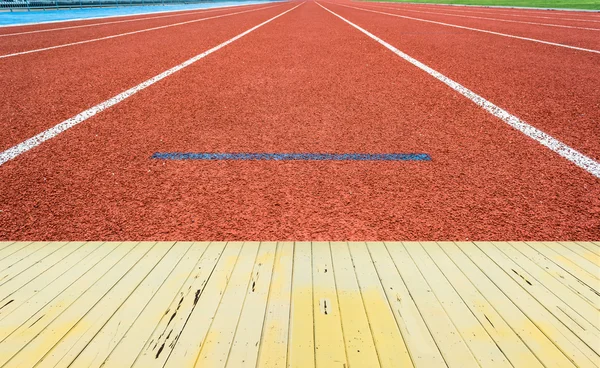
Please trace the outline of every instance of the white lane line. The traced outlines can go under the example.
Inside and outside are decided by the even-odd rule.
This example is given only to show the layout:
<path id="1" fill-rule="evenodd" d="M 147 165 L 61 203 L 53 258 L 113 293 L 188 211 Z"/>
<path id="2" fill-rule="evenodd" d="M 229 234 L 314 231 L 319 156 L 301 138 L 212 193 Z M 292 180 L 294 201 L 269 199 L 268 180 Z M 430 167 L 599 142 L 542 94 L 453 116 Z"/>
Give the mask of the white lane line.
<path id="1" fill-rule="evenodd" d="M 398 11 L 404 11 L 428 14 L 438 15 L 459 17 L 475 19 L 488 20 L 503 22 L 516 23 L 534 25 L 553 27 L 573 29 L 587 30 L 594 31 L 600 31 L 600 28 L 595 28 L 572 26 L 566 25 L 552 24 L 532 22 L 504 19 L 484 17 L 463 15 L 459 14 L 446 13 L 442 13 L 426 11 L 408 9 L 404 9 L 396 7 L 389 7 L 377 6 L 378 9 L 386 9 Z"/>
<path id="2" fill-rule="evenodd" d="M 464 13 L 482 14 L 489 15 L 498 15 L 520 17 L 527 17 L 543 19 L 549 19 L 557 21 L 567 21 L 590 22 L 600 22 L 600 20 L 585 19 L 575 18 L 566 18 L 543 16 L 528 15 L 522 14 L 504 13 L 498 12 L 490 8 L 489 12 L 484 11 L 480 11 L 457 9 L 452 9 L 450 8 L 446 10 L 459 12 Z M 440 7 L 444 6 L 453 6 L 455 7 L 459 4 L 433 4 Z M 375 3 L 381 3 L 380 1 Z M 415 3 L 410 5 L 416 5 Z M 555 15 L 560 15 L 559 13 Z"/>
<path id="3" fill-rule="evenodd" d="M 219 15 L 171 24 L 122 33 L 103 37 L 86 40 L 42 48 L 19 52 L 10 54 L 0 55 L 0 59 L 18 56 L 61 48 L 84 44 L 110 39 L 156 30 L 189 24 L 197 22 L 225 17 L 240 14 L 272 8 L 280 5 L 273 5 L 266 7 L 236 12 Z"/>
<path id="4" fill-rule="evenodd" d="M 77 115 L 58 124 L 0 153 L 0 166 L 26 152 L 38 146 L 44 142 L 77 125 L 128 98 L 142 90 L 173 74 L 182 69 L 213 53 L 261 27 L 304 4 L 305 3 L 301 3 L 249 29 L 226 41 L 162 73 L 105 101 L 82 112 Z"/>
<path id="5" fill-rule="evenodd" d="M 517 117 L 488 101 L 474 92 L 408 55 L 364 29 L 318 3 L 321 7 L 385 47 L 401 58 L 422 70 L 445 84 L 494 116 L 500 119 L 515 129 L 519 131 L 555 152 L 596 177 L 600 179 L 600 163 L 595 161 L 547 134 L 540 130 L 528 124 Z"/>
<path id="6" fill-rule="evenodd" d="M 78 18 L 58 20 L 28 23 L 8 24 L 0 25 L 0 28 L 21 27 L 50 24 L 63 23 L 77 22 L 94 20 L 116 18 L 132 17 L 144 15 L 159 14 L 181 12 L 192 11 L 190 10 L 206 9 L 231 8 L 229 7 L 243 6 L 241 5 L 221 5 L 223 6 L 208 8 L 186 9 L 165 10 L 148 12 L 144 13 L 128 14 L 111 15 L 95 17 L 85 18 Z M 267 4 L 271 1 L 260 1 L 258 2 L 253 2 L 243 5 L 250 5 Z M 287 1 L 285 0 L 273 0 L 276 1 Z"/>
<path id="7" fill-rule="evenodd" d="M 17 36 L 22 35 L 39 33 L 74 29 L 114 24 L 156 19 L 175 17 L 190 15 L 209 13 L 212 12 L 230 10 L 227 8 L 232 8 L 235 6 L 229 6 L 231 7 L 219 8 L 204 9 L 192 11 L 180 12 L 177 14 L 171 14 L 158 16 L 139 18 L 115 21 L 103 22 L 72 26 L 53 28 L 20 32 L 3 34 L 0 34 L 0 37 Z M 240 5 L 235 7 L 250 6 L 255 4 L 249 4 L 247 5 Z"/>
<path id="8" fill-rule="evenodd" d="M 554 46 L 581 51 L 600 54 L 599 50 L 590 49 L 573 46 L 536 39 L 497 32 L 476 28 L 430 20 L 402 15 L 378 11 L 370 9 L 356 7 L 340 4 L 335 4 L 337 5 L 359 10 L 392 16 L 412 20 L 435 24 L 457 28 L 489 34 L 501 36 L 516 39 L 524 40 Z"/>

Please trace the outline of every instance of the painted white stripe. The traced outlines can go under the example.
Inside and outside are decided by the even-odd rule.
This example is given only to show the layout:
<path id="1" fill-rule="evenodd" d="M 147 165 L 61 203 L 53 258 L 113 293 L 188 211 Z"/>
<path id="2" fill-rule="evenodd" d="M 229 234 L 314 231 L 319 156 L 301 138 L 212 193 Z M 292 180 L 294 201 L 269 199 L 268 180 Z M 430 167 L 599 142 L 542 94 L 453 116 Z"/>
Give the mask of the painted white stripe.
<path id="1" fill-rule="evenodd" d="M 303 2 L 249 29 L 226 41 L 162 73 L 105 101 L 82 112 L 77 115 L 58 124 L 53 127 L 38 134 L 0 153 L 0 166 L 48 140 L 73 127 L 128 98 L 146 88 L 213 53 L 265 25 L 304 4 Z"/>
<path id="2" fill-rule="evenodd" d="M 230 16 L 240 14 L 272 8 L 280 5 L 271 5 L 273 6 L 263 7 L 256 9 L 247 10 L 208 17 L 177 23 L 154 27 L 108 36 L 92 39 L 69 43 L 59 45 L 36 49 L 9 54 L 0 55 L 0 59 L 18 56 L 61 48 L 84 44 L 126 36 L 145 32 L 179 26 L 198 22 Z"/>
<path id="3" fill-rule="evenodd" d="M 463 15 L 459 14 L 446 13 L 442 13 L 426 11 L 407 9 L 400 8 L 396 7 L 385 7 L 379 6 L 376 8 L 382 9 L 386 9 L 400 11 L 416 12 L 417 13 L 437 15 L 450 16 L 467 18 L 474 19 L 489 20 L 503 22 L 516 23 L 534 25 L 553 27 L 573 29 L 587 30 L 594 31 L 600 31 L 600 28 L 595 28 L 572 26 L 566 25 L 552 24 L 532 22 L 504 19 L 484 17 Z"/>
<path id="4" fill-rule="evenodd" d="M 497 32 L 470 27 L 436 21 L 402 15 L 384 12 L 363 8 L 356 7 L 340 4 L 335 4 L 337 5 L 359 10 L 397 17 L 412 20 L 435 24 L 468 30 L 501 36 L 516 39 L 524 40 L 554 46 L 593 53 L 600 54 L 599 50 L 590 49 L 573 46 L 536 39 Z"/>
<path id="5" fill-rule="evenodd" d="M 204 9 L 199 10 L 178 12 L 177 14 L 171 14 L 158 16 L 137 18 L 124 20 L 103 22 L 80 25 L 64 27 L 52 28 L 12 33 L 0 34 L 0 37 L 4 37 L 15 36 L 39 33 L 74 29 L 115 24 L 133 22 L 147 20 L 166 18 L 209 13 L 211 12 L 228 10 L 228 8 L 233 8 L 234 6 L 224 7 Z M 254 5 L 256 4 L 246 4 L 244 5 L 238 5 L 238 7 Z"/>
<path id="6" fill-rule="evenodd" d="M 388 49 L 398 56 L 432 76 L 467 98 L 494 116 L 500 119 L 515 129 L 519 131 L 555 152 L 596 177 L 600 179 L 600 164 L 540 130 L 532 126 L 480 96 L 479 95 L 435 70 L 406 54 L 364 29 L 348 20 L 322 5 L 317 3 L 322 8 L 371 38 Z"/>
<path id="7" fill-rule="evenodd" d="M 21 27 L 40 25 L 48 24 L 65 23 L 105 19 L 115 18 L 132 17 L 144 15 L 159 14 L 167 13 L 184 12 L 198 9 L 176 9 L 174 10 L 164 10 L 140 13 L 132 14 L 125 14 L 102 16 L 96 17 L 82 18 L 78 18 L 59 20 L 36 22 L 28 23 L 10 24 L 0 25 L 0 28 Z M 203 9 L 212 9 L 227 8 L 239 6 L 243 5 L 235 4 L 237 5 L 223 5 L 218 7 L 208 8 L 200 8 Z M 266 4 L 272 2 L 268 0 L 266 1 L 260 1 L 246 4 L 242 6 L 251 5 Z M 157 6 L 158 9 L 162 7 Z M 279 0 L 282 1 L 288 1 L 286 0 Z M 275 1 L 280 1 L 278 0 L 272 0 Z"/>
<path id="8" fill-rule="evenodd" d="M 464 13 L 482 14 L 489 15 L 493 14 L 498 15 L 520 17 L 536 18 L 543 19 L 548 19 L 562 21 L 592 22 L 600 22 L 600 20 L 585 19 L 577 18 L 567 18 L 544 16 L 528 15 L 523 11 L 519 12 L 523 14 L 506 13 L 502 13 L 494 10 L 502 7 L 488 7 L 490 11 L 476 11 L 472 10 L 452 9 L 449 7 L 463 7 L 482 8 L 476 6 L 460 4 L 427 4 L 437 7 L 447 7 L 449 10 Z M 403 7 L 407 4 L 412 5 L 424 5 L 421 3 L 407 3 L 400 5 L 399 3 L 398 5 Z M 573 11 L 587 11 L 593 13 L 598 11 L 578 10 L 570 10 Z M 389 2 L 375 2 L 384 4 L 385 3 L 389 4 Z M 560 16 L 562 14 L 555 14 Z M 555 10 L 553 9 L 547 9 L 550 10 Z"/>

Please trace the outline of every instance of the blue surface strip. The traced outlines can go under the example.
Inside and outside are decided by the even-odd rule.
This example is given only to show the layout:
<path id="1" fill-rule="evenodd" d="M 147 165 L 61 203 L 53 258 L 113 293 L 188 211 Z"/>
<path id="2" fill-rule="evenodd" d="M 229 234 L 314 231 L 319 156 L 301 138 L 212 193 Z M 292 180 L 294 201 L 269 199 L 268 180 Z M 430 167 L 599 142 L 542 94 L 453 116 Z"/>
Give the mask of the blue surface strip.
<path id="1" fill-rule="evenodd" d="M 262 0 L 218 1 L 210 1 L 192 4 L 178 4 L 168 3 L 172 0 L 167 0 L 165 5 L 158 4 L 143 6 L 127 6 L 126 0 L 123 0 L 123 6 L 117 7 L 103 7 L 77 8 L 75 5 L 73 9 L 60 9 L 34 10 L 30 11 L 20 8 L 10 13 L 8 10 L 0 12 L 0 26 L 4 26 L 34 24 L 52 22 L 108 18 L 118 16 L 127 16 L 189 10 L 196 10 L 246 5 L 263 4 L 282 0 Z"/>
<path id="2" fill-rule="evenodd" d="M 191 153 L 169 152 L 158 152 L 150 156 L 154 159 L 169 160 L 254 160 L 281 161 L 431 161 L 431 157 L 427 154 L 423 153 L 398 153 L 376 154 L 345 153 L 341 154 L 321 153 Z"/>

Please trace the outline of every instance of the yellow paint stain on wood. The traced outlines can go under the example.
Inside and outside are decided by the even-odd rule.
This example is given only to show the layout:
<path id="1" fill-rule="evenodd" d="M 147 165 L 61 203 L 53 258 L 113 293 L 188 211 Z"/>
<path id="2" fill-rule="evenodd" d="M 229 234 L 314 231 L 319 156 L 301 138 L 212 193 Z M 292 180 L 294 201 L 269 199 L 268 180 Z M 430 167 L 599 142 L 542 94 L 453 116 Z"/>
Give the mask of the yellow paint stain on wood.
<path id="1" fill-rule="evenodd" d="M 294 247 L 294 253 L 292 277 L 292 295 L 290 317 L 288 352 L 288 367 L 293 368 L 308 368 L 315 367 L 314 323 L 313 310 L 313 289 L 312 266 L 312 247 L 310 242 L 297 242 Z"/>
<path id="2" fill-rule="evenodd" d="M 117 263 L 134 249 L 138 243 L 119 244 L 114 253 L 110 252 L 91 268 L 79 269 L 74 273 L 66 272 L 67 277 L 62 278 L 51 287 L 46 287 L 39 293 L 26 301 L 8 318 L 3 318 L 0 322 L 0 337 L 3 353 L 0 357 L 0 364 L 5 364 L 49 324 L 74 302 L 78 300 L 103 276 Z M 135 255 L 143 256 L 135 252 L 133 260 L 137 260 Z M 74 281 L 72 277 L 78 277 Z M 131 257 L 126 261 L 131 261 Z"/>
<path id="3" fill-rule="evenodd" d="M 477 367 L 478 364 L 468 347 L 437 299 L 431 289 L 406 251 L 405 247 L 399 242 L 386 242 L 386 246 L 406 286 L 420 313 L 436 343 L 446 363 L 450 367 Z"/>
<path id="4" fill-rule="evenodd" d="M 367 242 L 368 249 L 389 302 L 397 324 L 404 338 L 414 365 L 418 367 L 442 367 L 447 365 L 439 349 L 421 315 L 419 310 L 416 305 L 386 248 L 385 244 L 378 242 Z"/>
<path id="5" fill-rule="evenodd" d="M 348 245 L 350 251 L 353 264 L 355 270 L 360 291 L 368 318 L 380 365 L 385 368 L 402 367 L 412 367 L 412 362 L 404 340 L 401 334 L 391 309 L 368 251 L 365 243 L 352 242 Z"/>
<path id="6" fill-rule="evenodd" d="M 367 367 L 365 366 L 376 367 L 380 366 L 372 335 L 371 329 L 355 274 L 351 257 L 347 243 L 337 242 L 332 242 L 330 246 L 333 265 L 332 274 L 334 278 L 341 317 L 342 328 L 348 362 L 349 366 Z"/>
<path id="7" fill-rule="evenodd" d="M 127 332 L 126 327 L 131 325 L 164 280 L 164 275 L 169 273 L 189 248 L 191 243 L 160 242 L 153 245 L 151 252 L 141 261 L 96 305 L 65 335 L 43 359 L 38 365 L 39 368 L 61 366 L 69 366 L 82 350 L 86 349 L 90 340 L 100 341 L 102 337 L 118 340 Z M 98 336 L 101 331 L 103 336 Z"/>
<path id="8" fill-rule="evenodd" d="M 335 285 L 333 265 L 332 264 L 329 245 L 327 242 L 313 242 L 312 247 L 313 296 L 314 333 L 315 337 L 315 358 L 317 367 L 338 367 L 342 368 L 348 365 L 345 349 L 344 338 L 342 327 L 337 290 Z"/>
<path id="9" fill-rule="evenodd" d="M 262 368 L 285 368 L 287 364 L 287 353 L 289 325 L 292 272 L 292 268 L 294 245 L 292 242 L 280 242 L 277 247 L 267 304 L 265 319 L 262 330 L 262 335 L 261 340 L 258 346 L 259 350 L 257 367 Z"/>
<path id="10" fill-rule="evenodd" d="M 106 262 L 106 272 L 98 272 L 100 276 L 89 273 L 90 277 L 73 289 L 68 292 L 64 299 L 60 300 L 50 308 L 39 311 L 5 341 L 10 343 L 11 348 L 19 346 L 19 356 L 11 360 L 4 367 L 25 367 L 34 365 L 50 350 L 59 342 L 71 343 L 73 339 L 62 339 L 78 322 L 84 316 L 100 302 L 110 302 L 110 297 L 106 298 L 107 294 L 115 287 L 127 288 L 129 279 L 123 282 L 123 278 L 130 279 L 139 277 L 133 269 L 140 261 L 144 267 L 149 267 L 154 260 L 150 257 L 144 257 L 151 251 L 154 242 L 135 244 L 131 243 L 125 245 L 124 249 L 131 245 L 131 250 L 115 263 Z M 91 321 L 85 321 L 79 327 L 80 332 L 86 331 L 91 325 Z"/>
<path id="11" fill-rule="evenodd" d="M 593 367 L 598 365 L 600 298 L 595 272 L 600 248 L 595 242 L 530 243 L 442 243 L 320 242 L 213 242 L 71 243 L 0 242 L 0 365 L 7 367 L 243 367 L 435 367 L 439 366 L 520 367 Z"/>

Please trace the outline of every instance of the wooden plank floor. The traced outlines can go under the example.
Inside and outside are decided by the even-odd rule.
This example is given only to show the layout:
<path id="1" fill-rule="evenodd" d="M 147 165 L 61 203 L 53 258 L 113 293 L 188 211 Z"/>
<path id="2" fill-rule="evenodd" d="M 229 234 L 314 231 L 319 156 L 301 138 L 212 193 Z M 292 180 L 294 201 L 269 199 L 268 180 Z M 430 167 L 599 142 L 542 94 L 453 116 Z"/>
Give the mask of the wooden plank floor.
<path id="1" fill-rule="evenodd" d="M 113 243 L 91 242 L 0 242 L 0 367 L 328 367 L 600 367 L 600 242 L 543 242 L 476 243 L 430 242 L 133 242 Z"/>

